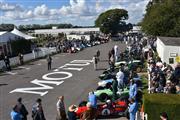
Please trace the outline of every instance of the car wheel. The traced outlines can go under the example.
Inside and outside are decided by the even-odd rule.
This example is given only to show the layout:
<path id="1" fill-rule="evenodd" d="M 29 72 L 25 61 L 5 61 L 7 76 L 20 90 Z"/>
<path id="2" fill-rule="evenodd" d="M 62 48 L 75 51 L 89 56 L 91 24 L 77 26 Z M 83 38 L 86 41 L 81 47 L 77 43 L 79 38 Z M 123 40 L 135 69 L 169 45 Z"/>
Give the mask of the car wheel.
<path id="1" fill-rule="evenodd" d="M 110 110 L 106 108 L 102 110 L 101 115 L 103 116 L 107 116 L 111 114 Z"/>
<path id="2" fill-rule="evenodd" d="M 104 102 L 108 100 L 109 98 L 109 97 L 106 93 L 102 93 L 101 95 L 100 93 L 99 100 L 102 102 Z"/>

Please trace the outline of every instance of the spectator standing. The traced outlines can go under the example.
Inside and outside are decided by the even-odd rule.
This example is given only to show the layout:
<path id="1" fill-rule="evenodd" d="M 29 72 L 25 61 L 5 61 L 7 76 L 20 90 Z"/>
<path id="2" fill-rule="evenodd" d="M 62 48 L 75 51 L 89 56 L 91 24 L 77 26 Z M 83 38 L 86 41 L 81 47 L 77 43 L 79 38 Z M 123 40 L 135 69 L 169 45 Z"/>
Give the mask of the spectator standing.
<path id="1" fill-rule="evenodd" d="M 19 110 L 17 105 L 16 104 L 13 108 L 13 109 L 10 114 L 11 116 L 11 120 L 22 120 L 22 117 Z"/>
<path id="2" fill-rule="evenodd" d="M 98 62 L 99 60 L 100 62 L 100 50 L 97 50 L 96 54 Z"/>
<path id="3" fill-rule="evenodd" d="M 52 59 L 50 55 L 47 56 L 48 69 L 49 70 L 51 70 Z"/>
<path id="4" fill-rule="evenodd" d="M 42 106 L 41 102 L 43 101 L 39 98 L 35 101 L 37 102 L 33 105 L 32 112 L 32 116 L 33 120 L 46 120 L 46 118 L 45 118 Z"/>
<path id="5" fill-rule="evenodd" d="M 10 61 L 8 56 L 6 55 L 5 54 L 4 60 L 6 67 L 7 70 L 10 71 L 11 71 Z"/>
<path id="6" fill-rule="evenodd" d="M 92 60 L 94 65 L 94 69 L 97 70 L 97 65 L 98 61 L 96 55 L 94 55 Z"/>
<path id="7" fill-rule="evenodd" d="M 76 112 L 75 112 L 77 108 L 75 105 L 71 105 L 68 110 L 68 120 L 77 120 L 76 116 Z"/>
<path id="8" fill-rule="evenodd" d="M 18 103 L 17 104 L 18 110 L 19 108 L 20 113 L 22 116 L 22 120 L 27 120 L 27 118 L 28 112 L 26 108 L 22 102 L 22 98 L 18 98 L 17 101 Z"/>
<path id="9" fill-rule="evenodd" d="M 60 96 L 58 99 L 56 106 L 57 108 L 57 115 L 56 120 L 66 120 L 67 119 L 66 114 L 64 100 L 64 96 Z"/>
<path id="10" fill-rule="evenodd" d="M 138 110 L 138 103 L 132 98 L 130 99 L 129 112 L 130 116 L 130 120 L 135 120 L 136 114 L 136 113 Z"/>
<path id="11" fill-rule="evenodd" d="M 23 54 L 20 53 L 18 54 L 20 66 L 21 65 L 25 64 L 24 63 L 23 56 L 24 58 Z"/>

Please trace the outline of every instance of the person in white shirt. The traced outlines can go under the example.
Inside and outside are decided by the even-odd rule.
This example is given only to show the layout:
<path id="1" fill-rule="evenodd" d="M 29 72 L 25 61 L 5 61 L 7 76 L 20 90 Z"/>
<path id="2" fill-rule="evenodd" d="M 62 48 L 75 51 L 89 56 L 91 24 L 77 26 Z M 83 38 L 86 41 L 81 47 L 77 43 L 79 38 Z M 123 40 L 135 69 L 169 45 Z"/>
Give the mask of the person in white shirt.
<path id="1" fill-rule="evenodd" d="M 119 89 L 123 89 L 124 87 L 124 73 L 123 73 L 121 68 L 120 68 L 118 73 L 116 74 L 116 78 L 118 82 L 118 87 Z"/>
<path id="2" fill-rule="evenodd" d="M 117 45 L 114 46 L 114 50 L 115 62 L 119 61 L 118 60 L 119 54 L 119 50 Z"/>

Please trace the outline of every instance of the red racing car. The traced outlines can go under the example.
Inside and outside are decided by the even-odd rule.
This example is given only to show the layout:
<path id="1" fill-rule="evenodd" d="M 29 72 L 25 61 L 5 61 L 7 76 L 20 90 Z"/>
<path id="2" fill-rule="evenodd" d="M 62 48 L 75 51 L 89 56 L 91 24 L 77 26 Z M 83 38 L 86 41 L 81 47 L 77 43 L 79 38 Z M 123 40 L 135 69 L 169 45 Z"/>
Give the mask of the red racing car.
<path id="1" fill-rule="evenodd" d="M 118 100 L 114 102 L 111 102 L 107 103 L 109 102 L 98 104 L 97 107 L 97 114 L 98 118 L 100 116 L 111 116 L 115 115 L 118 116 L 116 115 L 128 117 L 128 104 L 124 101 L 123 101 Z M 84 106 L 79 105 L 81 106 L 77 108 L 76 113 L 78 118 L 80 118 L 83 112 L 84 112 L 88 109 L 86 108 L 88 107 Z"/>

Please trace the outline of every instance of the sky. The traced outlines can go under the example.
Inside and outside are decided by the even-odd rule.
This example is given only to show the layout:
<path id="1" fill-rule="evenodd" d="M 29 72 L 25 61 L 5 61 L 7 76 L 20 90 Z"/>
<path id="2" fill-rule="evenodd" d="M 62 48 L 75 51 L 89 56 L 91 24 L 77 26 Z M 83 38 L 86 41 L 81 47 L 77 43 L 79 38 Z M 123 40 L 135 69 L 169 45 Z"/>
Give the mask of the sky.
<path id="1" fill-rule="evenodd" d="M 17 25 L 26 24 L 47 24 L 54 23 L 52 24 L 61 23 L 70 23 L 74 25 L 85 26 L 93 26 L 95 21 L 99 14 L 106 11 L 107 10 L 117 8 L 124 9 L 128 10 L 129 18 L 127 22 L 133 23 L 137 23 L 141 21 L 145 12 L 146 7 L 147 3 L 151 0 L 0 0 L 0 24 L 3 23 L 9 23 Z"/>

